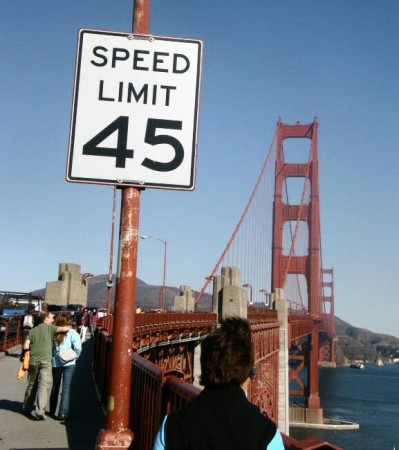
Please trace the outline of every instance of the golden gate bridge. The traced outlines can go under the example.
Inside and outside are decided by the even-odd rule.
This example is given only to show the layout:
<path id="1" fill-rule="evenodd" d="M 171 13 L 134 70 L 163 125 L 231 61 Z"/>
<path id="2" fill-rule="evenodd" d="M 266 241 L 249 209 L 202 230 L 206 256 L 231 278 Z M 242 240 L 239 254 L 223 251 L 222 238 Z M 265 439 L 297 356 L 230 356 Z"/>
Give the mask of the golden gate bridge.
<path id="1" fill-rule="evenodd" d="M 277 423 L 283 434 L 285 449 L 337 448 L 315 438 L 299 441 L 289 437 L 289 423 L 296 422 L 323 424 L 322 400 L 319 396 L 319 364 L 335 364 L 334 335 L 334 287 L 333 270 L 322 266 L 318 152 L 318 120 L 309 124 L 284 124 L 280 118 L 270 147 L 251 195 L 232 234 L 214 267 L 205 276 L 206 282 L 187 310 L 193 309 L 201 300 L 208 288 L 212 287 L 212 312 L 180 312 L 135 314 L 134 319 L 134 336 L 129 355 L 132 377 L 129 385 L 117 382 L 119 369 L 112 358 L 115 324 L 113 315 L 106 316 L 97 330 L 93 370 L 104 403 L 107 407 L 107 429 L 100 433 L 97 444 L 98 449 L 124 448 L 122 442 L 132 442 L 132 448 L 151 449 L 155 434 L 164 415 L 181 407 L 200 392 L 195 385 L 198 374 L 197 355 L 200 343 L 216 324 L 218 315 L 238 314 L 247 317 L 251 324 L 257 373 L 249 392 L 249 399 Z M 288 158 L 288 141 L 300 144 L 307 142 L 304 161 Z M 128 397 L 127 408 L 113 408 L 113 399 L 119 395 Z M 128 423 L 134 435 L 134 439 L 120 427 L 120 423 Z M 20 342 L 19 326 L 11 344 Z M 3 343 L 3 350 L 7 345 L 7 338 Z"/>
<path id="2" fill-rule="evenodd" d="M 319 197 L 318 124 L 317 118 L 310 124 L 284 124 L 280 118 L 268 153 L 248 202 L 232 234 L 214 267 L 203 277 L 207 280 L 193 302 L 198 305 L 207 289 L 212 287 L 212 313 L 173 312 L 160 314 L 136 314 L 133 343 L 131 394 L 129 411 L 108 410 L 108 428 L 100 435 L 98 448 L 113 448 L 111 443 L 118 434 L 117 425 L 125 416 L 131 417 L 130 425 L 134 435 L 133 448 L 150 449 L 157 429 L 164 415 L 190 401 L 200 391 L 192 384 L 196 378 L 196 352 L 202 339 L 217 323 L 217 315 L 239 314 L 247 317 L 252 327 L 255 358 L 258 369 L 248 397 L 279 424 L 286 448 L 337 448 L 314 438 L 302 443 L 288 437 L 289 421 L 323 424 L 323 407 L 319 395 L 319 363 L 334 364 L 334 287 L 333 270 L 323 268 L 322 263 Z M 103 320 L 103 329 L 97 336 L 95 360 L 95 372 L 105 403 L 116 395 L 130 395 L 130 391 L 118 392 L 118 387 L 113 385 L 110 366 L 114 325 L 112 315 Z M 304 161 L 288 161 L 286 143 L 291 140 L 310 143 Z M 302 398 L 302 405 L 289 405 L 288 398 Z M 298 197 L 298 182 L 292 190 L 292 180 L 299 181 L 301 186 Z"/>

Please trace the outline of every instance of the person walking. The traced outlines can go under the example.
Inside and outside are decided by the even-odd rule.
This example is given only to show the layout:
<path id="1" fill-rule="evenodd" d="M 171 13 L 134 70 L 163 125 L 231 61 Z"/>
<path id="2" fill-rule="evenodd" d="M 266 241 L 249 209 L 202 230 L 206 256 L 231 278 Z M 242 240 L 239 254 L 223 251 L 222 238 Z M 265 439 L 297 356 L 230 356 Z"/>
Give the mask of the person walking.
<path id="1" fill-rule="evenodd" d="M 87 329 L 90 323 L 89 320 L 88 309 L 84 308 L 78 320 L 78 325 L 80 328 L 80 338 L 82 343 L 84 343 L 86 339 L 86 335 Z"/>
<path id="2" fill-rule="evenodd" d="M 261 412 L 258 407 L 248 401 L 246 394 L 250 382 L 250 378 L 254 373 L 254 360 L 251 341 L 251 329 L 248 321 L 237 317 L 231 317 L 222 320 L 219 328 L 205 338 L 201 346 L 201 376 L 200 383 L 205 387 L 196 398 L 182 409 L 173 412 L 165 417 L 155 440 L 153 450 L 171 449 L 176 450 L 205 450 L 209 449 L 222 450 L 284 450 L 282 438 L 274 422 Z"/>
<path id="3" fill-rule="evenodd" d="M 26 351 L 30 350 L 30 359 L 28 373 L 28 384 L 24 398 L 24 413 L 29 417 L 38 420 L 45 420 L 45 413 L 48 397 L 48 391 L 52 385 L 52 349 L 54 336 L 58 332 L 66 332 L 72 327 L 68 326 L 57 327 L 53 325 L 54 319 L 54 315 L 50 312 L 42 312 L 40 315 L 42 323 L 34 327 L 29 333 L 27 338 L 24 343 L 21 358 Z"/>
<path id="4" fill-rule="evenodd" d="M 67 333 L 59 333 L 54 337 L 52 366 L 53 382 L 50 398 L 50 414 L 55 418 L 59 420 L 67 420 L 69 412 L 70 389 L 72 380 L 76 365 L 76 361 L 80 354 L 82 349 L 81 340 L 79 335 L 74 329 L 70 329 Z M 67 314 L 60 313 L 56 318 L 55 325 L 63 327 L 69 324 L 69 318 Z M 73 349 L 77 357 L 68 361 L 64 361 L 61 356 L 64 350 Z M 58 414 L 56 414 L 61 384 L 62 380 L 62 391 Z"/>
<path id="5" fill-rule="evenodd" d="M 94 337 L 95 331 L 97 327 L 99 319 L 99 316 L 97 308 L 94 308 L 90 314 L 90 329 L 91 337 Z"/>

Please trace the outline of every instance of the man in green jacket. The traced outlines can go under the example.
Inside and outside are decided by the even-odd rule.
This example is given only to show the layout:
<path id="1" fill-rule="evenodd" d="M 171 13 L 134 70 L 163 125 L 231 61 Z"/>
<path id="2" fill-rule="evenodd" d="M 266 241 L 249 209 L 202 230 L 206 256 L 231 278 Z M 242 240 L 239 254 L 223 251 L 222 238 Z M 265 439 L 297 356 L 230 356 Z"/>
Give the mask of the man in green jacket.
<path id="1" fill-rule="evenodd" d="M 45 412 L 48 396 L 48 392 L 52 385 L 52 354 L 54 335 L 60 332 L 67 332 L 72 326 L 57 327 L 53 325 L 54 319 L 54 315 L 49 312 L 44 312 L 40 314 L 43 322 L 31 330 L 23 346 L 23 351 L 30 351 L 30 358 L 28 374 L 28 386 L 25 393 L 24 402 L 24 413 L 28 416 L 36 420 L 46 420 Z"/>

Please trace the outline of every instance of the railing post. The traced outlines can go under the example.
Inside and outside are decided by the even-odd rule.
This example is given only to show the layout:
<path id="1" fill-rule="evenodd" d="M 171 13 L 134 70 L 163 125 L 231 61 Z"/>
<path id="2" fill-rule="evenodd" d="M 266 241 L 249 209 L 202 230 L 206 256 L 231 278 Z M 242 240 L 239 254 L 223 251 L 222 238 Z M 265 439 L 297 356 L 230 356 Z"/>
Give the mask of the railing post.
<path id="1" fill-rule="evenodd" d="M 8 338 L 9 334 L 9 330 L 10 318 L 8 317 L 7 316 L 5 322 L 4 339 L 4 349 L 7 350 L 8 350 L 9 346 Z"/>

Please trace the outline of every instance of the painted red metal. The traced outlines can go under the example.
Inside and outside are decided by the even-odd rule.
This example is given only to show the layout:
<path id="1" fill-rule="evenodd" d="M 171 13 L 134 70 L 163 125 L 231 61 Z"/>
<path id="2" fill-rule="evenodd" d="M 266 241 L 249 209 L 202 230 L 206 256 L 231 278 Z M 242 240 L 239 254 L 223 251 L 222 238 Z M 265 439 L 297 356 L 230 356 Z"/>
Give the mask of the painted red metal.
<path id="1" fill-rule="evenodd" d="M 284 446 L 286 450 L 314 450 L 318 449 L 323 450 L 342 450 L 341 448 L 315 437 L 306 438 L 300 441 L 298 441 L 288 436 L 283 435 L 283 440 Z"/>
<path id="2" fill-rule="evenodd" d="M 247 311 L 247 319 L 253 324 L 257 322 L 262 322 L 260 323 L 269 322 L 278 322 L 278 316 L 277 311 L 268 307 L 264 306 L 248 306 Z"/>
<path id="3" fill-rule="evenodd" d="M 129 427 L 131 385 L 132 387 L 131 373 L 132 343 L 134 331 L 136 283 L 137 265 L 137 246 L 139 223 L 140 199 L 140 190 L 136 188 L 124 188 L 122 192 L 120 243 L 120 271 L 117 282 L 114 322 L 114 333 L 112 345 L 111 374 L 109 378 L 109 394 L 107 400 L 107 428 L 101 431 L 98 437 L 97 448 L 101 450 L 106 449 L 113 450 L 119 448 L 129 448 L 134 436 Z"/>
<path id="4" fill-rule="evenodd" d="M 130 425 L 135 435 L 131 448 L 137 450 L 151 450 L 158 429 L 164 415 L 181 408 L 191 401 L 199 394 L 200 390 L 184 380 L 184 374 L 179 371 L 165 371 L 152 362 L 137 354 L 133 354 L 132 363 L 133 367 L 132 371 L 134 380 L 132 394 L 130 400 L 131 421 Z M 277 379 L 274 375 L 278 369 L 278 345 L 279 324 L 268 321 L 262 324 L 255 318 L 252 326 L 255 357 L 258 367 L 258 372 L 249 393 L 251 401 L 257 404 L 275 420 L 274 411 L 278 404 L 271 393 L 278 393 Z M 96 335 L 96 343 L 94 359 L 95 377 L 100 390 L 111 389 L 106 381 L 107 375 L 107 361 L 110 357 L 108 346 L 112 338 L 106 329 L 99 329 Z M 325 449 L 340 450 L 336 447 L 317 438 L 312 438 L 298 441 L 283 434 L 284 449 L 300 450 Z M 181 320 L 191 321 L 193 326 L 197 319 L 197 314 L 181 314 Z M 259 402 L 260 386 L 264 389 L 266 393 Z M 176 314 L 165 314 L 165 319 L 174 316 Z M 111 323 L 111 317 L 102 323 Z M 98 373 L 102 371 L 106 374 Z"/>
<path id="5" fill-rule="evenodd" d="M 168 314 L 137 314 L 136 318 L 140 317 L 140 324 L 136 324 L 135 330 L 140 334 L 143 327 L 150 327 L 154 337 L 153 345 L 140 355 L 133 353 L 132 392 L 129 398 L 131 417 L 130 426 L 134 433 L 135 438 L 132 444 L 134 449 L 151 449 L 155 435 L 164 414 L 182 407 L 201 391 L 186 382 L 192 380 L 193 347 L 188 351 L 188 343 L 173 343 L 170 339 L 177 322 L 191 331 L 200 330 L 205 337 L 214 327 L 218 318 L 215 313 L 170 313 Z M 273 322 L 254 318 L 251 325 L 254 354 L 257 373 L 248 391 L 249 399 L 277 423 L 278 417 L 278 380 L 279 324 L 277 320 Z M 109 346 L 112 342 L 112 336 L 103 328 L 106 323 L 112 328 L 111 317 L 102 320 L 97 337 L 94 368 L 97 383 L 101 391 L 112 392 L 109 370 L 111 354 Z M 110 396 L 104 393 L 102 398 Z M 162 342 L 168 345 L 163 347 Z"/>
<path id="6" fill-rule="evenodd" d="M 290 315 L 288 319 L 289 329 L 289 337 L 290 341 L 296 340 L 311 334 L 314 328 L 314 321 L 311 317 L 307 316 L 294 316 Z"/>
<path id="7" fill-rule="evenodd" d="M 269 322 L 263 323 L 251 323 L 252 335 L 252 343 L 257 370 L 256 375 L 249 387 L 248 397 L 250 401 L 259 407 L 261 411 L 266 413 L 274 422 L 278 423 L 278 403 L 279 381 L 279 331 L 280 329 L 278 321 L 273 323 Z"/>
<path id="8" fill-rule="evenodd" d="M 11 316 L 5 315 L 0 315 L 0 351 L 4 351 L 8 349 L 21 343 L 22 339 L 21 326 L 21 322 L 24 315 L 15 315 Z"/>
<path id="9" fill-rule="evenodd" d="M 132 395 L 130 400 L 131 416 L 131 427 L 134 432 L 135 436 L 133 444 L 133 449 L 151 448 L 155 438 L 156 433 L 161 423 L 162 391 L 162 387 L 165 377 L 164 372 L 159 367 L 134 353 L 132 364 Z"/>
<path id="10" fill-rule="evenodd" d="M 150 16 L 150 0 L 134 0 L 133 24 L 132 25 L 133 32 L 139 34 L 149 34 Z"/>
<path id="11" fill-rule="evenodd" d="M 107 449 L 111 450 L 123 448 L 129 448 L 134 438 L 133 432 L 129 428 L 131 387 L 134 382 L 131 378 L 132 343 L 134 331 L 137 262 L 137 257 L 141 190 L 135 187 L 122 188 L 122 195 L 120 241 L 120 271 L 118 275 L 115 305 L 114 328 L 115 332 L 112 347 L 112 365 L 107 406 L 107 429 L 100 432 L 97 442 L 97 449 Z M 134 9 L 133 32 L 140 34 L 149 34 L 150 0 L 135 0 Z"/>
<path id="12" fill-rule="evenodd" d="M 318 152 L 318 123 L 316 119 L 313 123 L 304 125 L 299 123 L 292 125 L 285 124 L 279 119 L 277 131 L 277 148 L 275 174 L 275 189 L 273 239 L 272 284 L 272 289 L 284 288 L 288 274 L 300 274 L 305 276 L 308 289 L 308 309 L 311 316 L 317 319 L 320 315 L 320 269 L 321 265 L 320 246 L 320 230 Z M 298 225 L 300 221 L 307 221 L 309 232 L 309 254 L 304 257 L 295 256 L 292 251 L 293 245 L 288 256 L 283 254 L 283 229 L 285 221 L 296 219 Z M 314 326 L 309 335 L 311 340 L 310 348 L 309 373 L 309 388 L 308 407 L 313 408 L 320 408 L 320 402 L 318 394 L 319 377 L 318 372 L 319 330 Z M 283 185 L 287 177 L 306 177 L 311 185 L 310 201 L 308 205 L 304 204 L 303 197 L 300 205 L 290 205 L 283 202 Z M 285 162 L 283 152 L 283 141 L 289 138 L 306 138 L 312 141 L 308 164 L 294 164 Z M 295 243 L 296 231 L 293 239 Z"/>

